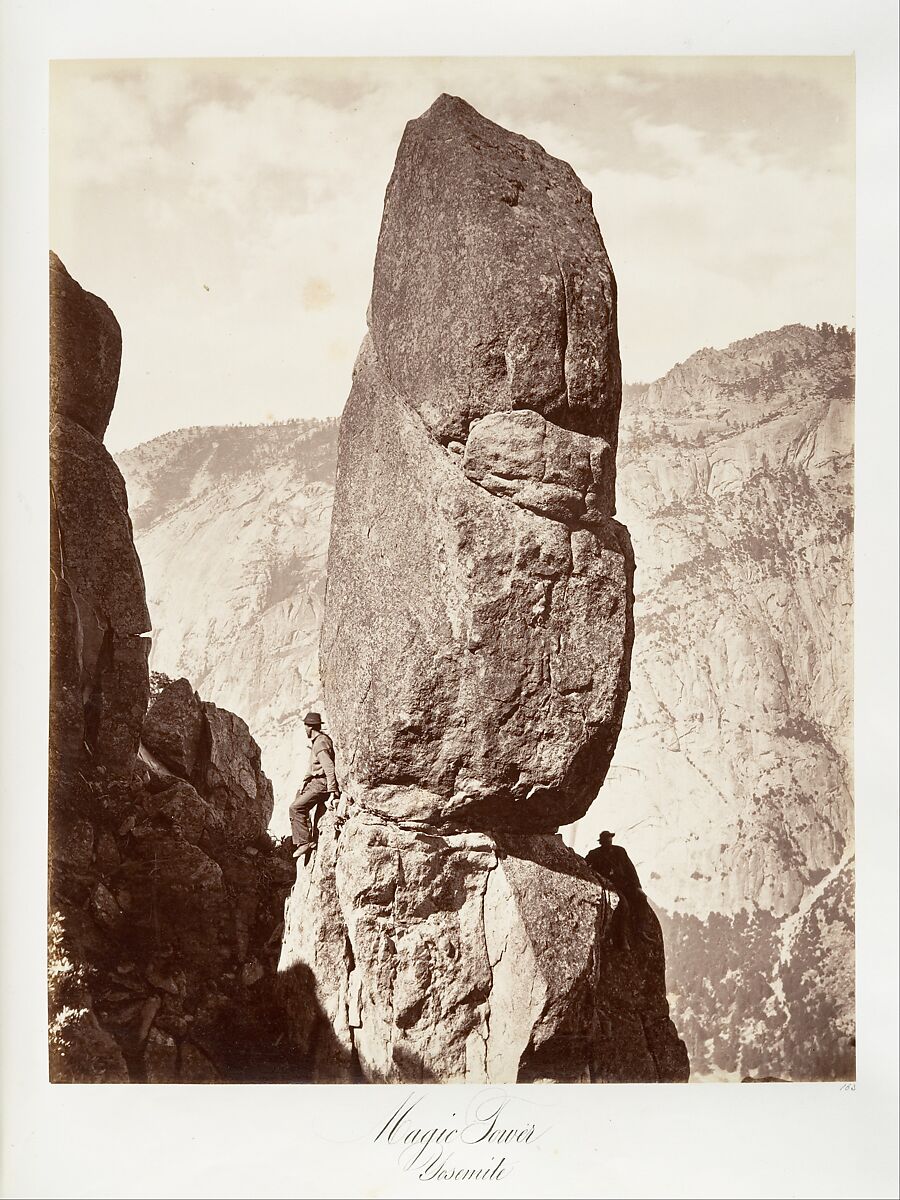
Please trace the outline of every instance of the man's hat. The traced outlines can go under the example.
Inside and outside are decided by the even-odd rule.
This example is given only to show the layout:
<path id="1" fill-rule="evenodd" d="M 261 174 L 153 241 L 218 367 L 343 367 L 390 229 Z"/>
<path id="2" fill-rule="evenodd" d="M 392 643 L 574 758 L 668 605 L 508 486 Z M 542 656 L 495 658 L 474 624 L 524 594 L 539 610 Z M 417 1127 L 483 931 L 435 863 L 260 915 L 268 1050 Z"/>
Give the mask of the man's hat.
<path id="1" fill-rule="evenodd" d="M 616 835 L 608 830 L 604 830 L 599 834 L 598 841 L 603 841 L 604 838 L 608 838 L 613 839 Z"/>
<path id="2" fill-rule="evenodd" d="M 322 723 L 322 718 L 319 713 L 311 711 L 307 713 L 303 720 L 303 724 L 314 727 L 321 727 Z"/>

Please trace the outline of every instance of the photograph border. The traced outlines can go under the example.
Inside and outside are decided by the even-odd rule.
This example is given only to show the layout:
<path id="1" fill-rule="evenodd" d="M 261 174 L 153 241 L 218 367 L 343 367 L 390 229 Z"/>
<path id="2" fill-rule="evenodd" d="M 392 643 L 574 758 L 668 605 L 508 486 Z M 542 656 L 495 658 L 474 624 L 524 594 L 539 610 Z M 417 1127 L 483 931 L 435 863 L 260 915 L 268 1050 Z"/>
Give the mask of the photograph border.
<path id="1" fill-rule="evenodd" d="M 892 1194 L 897 1111 L 896 880 L 897 445 L 896 14 L 886 3 L 762 3 L 751 12 L 718 3 L 635 4 L 626 12 L 596 4 L 555 4 L 550 32 L 546 12 L 461 3 L 423 23 L 419 5 L 383 3 L 363 12 L 340 3 L 319 14 L 281 4 L 198 3 L 183 11 L 167 0 L 124 14 L 121 6 L 83 1 L 3 9 L 3 385 L 3 710 L 1 759 L 4 771 L 2 949 L 4 1002 L 0 1040 L 4 1195 L 373 1196 L 462 1195 L 695 1196 Z M 754 1088 L 522 1085 L 504 1089 L 516 1102 L 535 1106 L 544 1135 L 504 1179 L 422 1185 L 375 1136 L 399 1101 L 400 1087 L 256 1086 L 55 1086 L 46 1083 L 46 930 L 47 558 L 46 439 L 47 64 L 51 58 L 458 54 L 555 54 L 857 54 L 858 161 L 855 780 L 858 858 L 858 1083 L 765 1085 Z M 447 1114 L 470 1103 L 477 1089 L 443 1085 L 419 1090 Z"/>

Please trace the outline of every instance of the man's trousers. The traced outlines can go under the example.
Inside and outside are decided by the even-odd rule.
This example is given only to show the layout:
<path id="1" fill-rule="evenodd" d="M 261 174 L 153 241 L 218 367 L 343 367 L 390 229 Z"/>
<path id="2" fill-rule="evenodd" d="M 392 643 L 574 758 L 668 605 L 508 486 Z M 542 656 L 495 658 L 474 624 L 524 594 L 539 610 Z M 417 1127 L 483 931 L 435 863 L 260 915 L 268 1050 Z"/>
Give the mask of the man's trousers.
<path id="1" fill-rule="evenodd" d="M 307 845 L 313 840 L 309 817 L 312 810 L 320 805 L 324 809 L 326 797 L 328 793 L 325 778 L 315 777 L 305 783 L 290 807 L 289 811 L 293 844 L 297 846 Z M 317 825 L 317 820 L 313 819 L 313 826 Z M 320 812 L 313 817 L 321 816 Z"/>

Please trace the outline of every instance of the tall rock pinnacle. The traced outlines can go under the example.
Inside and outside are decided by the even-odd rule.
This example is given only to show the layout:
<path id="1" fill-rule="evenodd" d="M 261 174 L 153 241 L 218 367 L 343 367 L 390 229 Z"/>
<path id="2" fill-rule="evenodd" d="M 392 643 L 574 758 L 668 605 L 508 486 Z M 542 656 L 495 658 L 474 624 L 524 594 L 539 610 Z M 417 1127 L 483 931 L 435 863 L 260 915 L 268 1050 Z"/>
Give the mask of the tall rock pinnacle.
<path id="1" fill-rule="evenodd" d="M 387 191 L 376 260 L 370 325 L 381 368 L 395 390 L 419 413 L 431 433 L 442 442 L 455 437 L 465 442 L 472 422 L 493 412 L 532 410 L 565 429 L 602 437 L 615 449 L 621 390 L 615 311 L 615 281 L 591 207 L 591 198 L 569 165 L 548 155 L 541 147 L 490 122 L 459 98 L 442 94 L 422 117 L 408 124 Z"/>
<path id="2" fill-rule="evenodd" d="M 621 725 L 629 674 L 633 565 L 627 531 L 613 520 L 616 434 L 621 391 L 613 276 L 587 192 L 570 167 L 525 138 L 505 131 L 456 98 L 442 96 L 404 133 L 387 193 L 376 261 L 369 324 L 341 427 L 321 657 L 326 706 L 345 760 L 348 793 L 370 812 L 438 828 L 550 831 L 583 815 L 604 779 Z"/>
<path id="3" fill-rule="evenodd" d="M 288 905 L 280 966 L 295 1045 L 315 1080 L 520 1082 L 687 1079 L 687 1056 L 667 1014 L 662 937 L 654 917 L 634 950 L 611 944 L 614 898 L 554 831 L 586 812 L 606 774 L 619 732 L 629 683 L 633 563 L 627 531 L 613 519 L 616 437 L 621 388 L 615 318 L 615 284 L 588 194 L 569 166 L 482 117 L 460 99 L 442 95 L 404 134 L 384 203 L 369 321 L 341 425 L 320 660 L 325 701 L 349 814 L 323 818 L 316 856 L 300 872 Z"/>
<path id="4" fill-rule="evenodd" d="M 119 470 L 102 441 L 110 418 L 118 386 L 122 339 L 118 321 L 103 300 L 81 288 L 52 251 L 50 257 L 51 553 L 52 654 L 51 659 L 52 753 L 72 766 L 87 745 L 95 763 L 116 778 L 130 779 L 139 744 L 141 726 L 149 695 L 148 640 L 141 636 L 151 630 L 141 565 L 133 544 L 125 485 Z"/>

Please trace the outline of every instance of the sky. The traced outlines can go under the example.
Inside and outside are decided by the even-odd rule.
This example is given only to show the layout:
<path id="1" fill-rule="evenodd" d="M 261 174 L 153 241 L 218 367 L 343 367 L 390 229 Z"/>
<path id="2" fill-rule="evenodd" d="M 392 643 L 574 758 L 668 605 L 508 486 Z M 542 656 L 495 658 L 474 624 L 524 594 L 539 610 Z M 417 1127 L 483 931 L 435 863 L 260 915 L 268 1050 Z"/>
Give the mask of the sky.
<path id="1" fill-rule="evenodd" d="M 77 281 L 109 302 L 124 331 L 119 394 L 105 443 L 115 452 L 180 426 L 337 416 L 343 407 L 362 336 L 384 194 L 403 128 L 444 91 L 461 96 L 493 121 L 526 135 L 571 164 L 593 195 L 594 209 L 618 280 L 620 341 L 625 381 L 651 381 L 694 352 L 795 322 L 854 325 L 854 79 L 852 58 L 597 58 L 70 60 L 51 63 L 50 242 Z"/>

